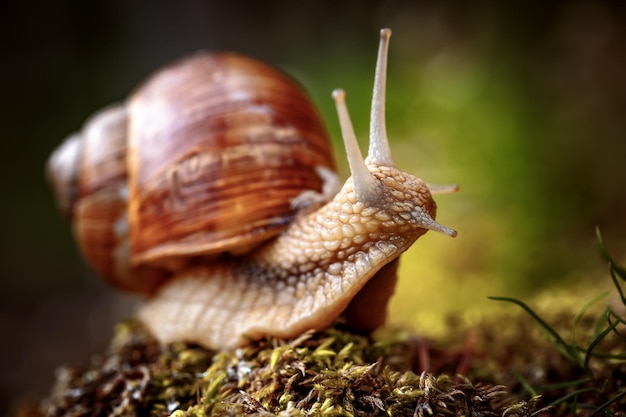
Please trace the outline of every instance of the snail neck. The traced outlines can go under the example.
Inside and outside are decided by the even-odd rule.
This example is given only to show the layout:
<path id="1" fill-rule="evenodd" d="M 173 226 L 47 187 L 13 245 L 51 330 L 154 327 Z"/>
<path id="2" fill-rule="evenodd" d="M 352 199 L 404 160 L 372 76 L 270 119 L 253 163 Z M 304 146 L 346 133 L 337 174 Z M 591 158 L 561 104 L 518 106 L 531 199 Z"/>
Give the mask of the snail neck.
<path id="1" fill-rule="evenodd" d="M 304 285 L 310 288 L 315 288 L 319 285 L 349 287 L 355 293 L 381 268 L 407 249 L 426 229 L 416 228 L 407 222 L 400 224 L 389 211 L 359 202 L 353 190 L 352 180 L 348 179 L 342 189 L 331 201 L 314 212 L 299 217 L 279 236 L 253 255 L 252 259 L 270 279 L 282 279 L 290 286 Z"/>

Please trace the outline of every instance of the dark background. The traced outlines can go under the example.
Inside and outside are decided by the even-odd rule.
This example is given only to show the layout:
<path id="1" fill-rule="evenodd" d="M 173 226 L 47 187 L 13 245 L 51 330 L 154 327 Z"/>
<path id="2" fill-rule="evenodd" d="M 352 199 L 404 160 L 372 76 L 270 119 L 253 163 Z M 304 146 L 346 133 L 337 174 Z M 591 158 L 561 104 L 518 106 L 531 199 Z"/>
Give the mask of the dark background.
<path id="1" fill-rule="evenodd" d="M 329 92 L 335 87 L 345 87 L 359 137 L 364 143 L 378 30 L 386 25 L 394 30 L 390 49 L 388 123 L 398 165 L 432 182 L 462 184 L 462 194 L 440 197 L 440 221 L 460 231 L 457 241 L 429 237 L 432 249 L 423 249 L 430 259 L 443 260 L 432 275 L 460 285 L 481 282 L 482 287 L 522 295 L 537 287 L 590 285 L 602 279 L 603 265 L 594 249 L 594 225 L 600 225 L 615 256 L 624 259 L 626 220 L 626 6 L 622 1 L 513 2 L 305 1 L 244 2 L 186 1 L 61 0 L 13 3 L 3 14 L 1 160 L 3 230 L 0 234 L 0 399 L 2 406 L 45 394 L 58 363 L 84 363 L 89 354 L 100 351 L 110 336 L 112 323 L 131 312 L 134 300 L 116 293 L 94 277 L 78 256 L 68 226 L 57 212 L 43 176 L 44 163 L 51 150 L 98 108 L 123 99 L 151 70 L 198 49 L 228 49 L 250 54 L 288 71 L 309 89 L 336 141 L 339 136 Z M 409 317 L 407 297 L 396 310 Z M 338 161 L 344 160 L 341 144 L 336 142 Z"/>

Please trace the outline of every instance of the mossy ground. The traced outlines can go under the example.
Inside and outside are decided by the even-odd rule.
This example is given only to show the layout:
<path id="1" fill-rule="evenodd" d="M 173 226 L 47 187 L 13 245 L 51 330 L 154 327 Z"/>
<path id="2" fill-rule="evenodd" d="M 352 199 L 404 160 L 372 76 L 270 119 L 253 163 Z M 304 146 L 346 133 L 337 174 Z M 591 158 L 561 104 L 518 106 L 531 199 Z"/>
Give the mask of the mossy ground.
<path id="1" fill-rule="evenodd" d="M 214 352 L 192 344 L 179 343 L 162 346 L 135 320 L 119 323 L 107 352 L 96 356 L 82 369 L 59 367 L 51 394 L 38 404 L 23 406 L 15 411 L 15 416 L 232 416 L 245 415 L 268 416 L 556 416 L 626 416 L 626 298 L 624 288 L 626 269 L 615 264 L 604 248 L 598 233 L 601 250 L 609 265 L 610 275 L 616 290 L 612 301 L 602 306 L 597 297 L 576 308 L 551 305 L 539 311 L 518 300 L 499 298 L 522 307 L 507 315 L 490 316 L 469 325 L 460 320 L 449 320 L 446 335 L 436 340 L 421 338 L 411 331 L 387 328 L 370 335 L 360 335 L 343 328 L 341 321 L 321 332 L 308 332 L 292 340 L 263 339 L 237 350 Z"/>
<path id="2" fill-rule="evenodd" d="M 470 383 L 466 378 L 415 372 L 420 364 L 414 353 L 426 349 L 428 355 L 434 354 L 444 367 L 461 363 L 463 354 L 436 352 L 407 332 L 388 331 L 375 337 L 361 336 L 342 330 L 337 326 L 320 333 L 308 333 L 290 341 L 263 340 L 241 349 L 216 353 L 188 344 L 176 344 L 160 347 L 136 321 L 119 323 L 109 352 L 93 360 L 89 367 L 81 370 L 60 368 L 51 395 L 42 402 L 37 412 L 43 415 L 152 415 L 156 416 L 245 415 L 323 416 L 428 415 L 436 414 L 466 415 L 479 411 L 488 415 L 501 415 L 507 410 L 519 410 L 521 415 L 529 415 L 522 405 L 512 405 L 515 401 L 502 386 Z"/>
<path id="3" fill-rule="evenodd" d="M 118 324 L 109 351 L 96 357 L 83 369 L 59 368 L 51 395 L 36 406 L 23 407 L 17 415 L 76 416 L 100 415 L 139 416 L 230 416 L 234 415 L 283 416 L 502 416 L 572 415 L 571 402 L 564 401 L 548 408 L 544 408 L 573 392 L 582 390 L 576 399 L 579 415 L 590 415 L 604 403 L 621 395 L 609 408 L 614 416 L 626 415 L 619 407 L 625 407 L 626 360 L 594 360 L 593 378 L 551 345 L 530 316 L 520 312 L 509 317 L 489 318 L 469 329 L 451 320 L 450 339 L 436 343 L 400 329 L 386 329 L 369 336 L 358 335 L 343 329 L 340 323 L 323 332 L 305 334 L 293 340 L 265 339 L 233 351 L 213 352 L 194 345 L 179 343 L 161 347 L 135 320 Z M 556 330 L 571 326 L 571 315 L 560 313 L 548 317 Z M 623 335 L 602 347 L 604 352 L 624 351 Z M 577 324 L 590 331 L 597 324 L 592 320 L 583 319 Z"/>

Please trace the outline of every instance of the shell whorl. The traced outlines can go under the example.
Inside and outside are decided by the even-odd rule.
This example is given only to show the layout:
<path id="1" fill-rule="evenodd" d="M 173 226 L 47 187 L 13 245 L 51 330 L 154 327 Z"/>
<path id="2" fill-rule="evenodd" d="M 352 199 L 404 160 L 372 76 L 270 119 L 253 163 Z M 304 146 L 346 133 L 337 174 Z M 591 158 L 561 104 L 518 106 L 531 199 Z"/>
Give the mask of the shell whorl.
<path id="1" fill-rule="evenodd" d="M 215 257 L 226 251 L 241 253 L 280 233 L 300 211 L 328 200 L 328 172 L 334 171 L 334 160 L 328 135 L 316 110 L 301 87 L 285 74 L 254 59 L 231 53 L 201 52 L 176 62 L 154 74 L 123 103 L 100 111 L 86 122 L 81 132 L 72 136 L 54 152 L 48 163 L 48 177 L 56 194 L 59 207 L 72 221 L 75 236 L 84 256 L 99 274 L 119 288 L 150 295 L 164 279 L 199 257 Z"/>
<path id="2" fill-rule="evenodd" d="M 335 168 L 330 143 L 320 118 L 302 90 L 287 76 L 260 62 L 232 53 L 197 54 L 164 70 L 147 81 L 130 99 L 130 132 L 129 155 L 130 199 L 129 216 L 135 262 L 148 262 L 162 258 L 211 254 L 253 245 L 280 233 L 295 214 L 290 202 L 306 190 L 322 191 L 323 182 L 317 171 L 319 167 Z"/>

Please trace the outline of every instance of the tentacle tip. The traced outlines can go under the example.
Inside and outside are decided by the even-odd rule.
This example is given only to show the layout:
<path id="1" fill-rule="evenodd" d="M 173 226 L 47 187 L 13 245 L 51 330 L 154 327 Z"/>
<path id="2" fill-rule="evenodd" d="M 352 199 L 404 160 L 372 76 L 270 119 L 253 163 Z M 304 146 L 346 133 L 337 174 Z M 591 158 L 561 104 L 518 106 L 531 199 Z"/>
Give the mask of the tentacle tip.
<path id="1" fill-rule="evenodd" d="M 387 28 L 382 28 L 380 31 L 380 35 L 381 39 L 388 40 L 390 37 L 392 33 L 391 29 Z"/>
<path id="2" fill-rule="evenodd" d="M 457 237 L 457 231 L 446 227 L 442 225 L 438 224 L 436 225 L 439 226 L 431 230 L 433 230 L 453 238 Z"/>
<path id="3" fill-rule="evenodd" d="M 345 92 L 343 89 L 339 88 L 332 91 L 332 98 L 333 98 L 335 102 L 341 102 L 345 101 Z"/>
<path id="4" fill-rule="evenodd" d="M 431 230 L 441 233 L 453 238 L 457 236 L 457 231 L 449 228 L 443 225 L 432 220 L 432 223 L 427 227 Z"/>

